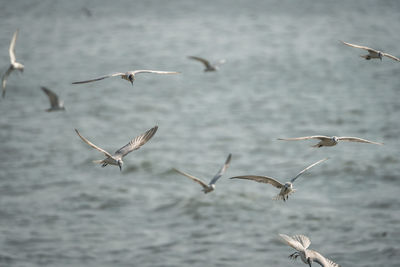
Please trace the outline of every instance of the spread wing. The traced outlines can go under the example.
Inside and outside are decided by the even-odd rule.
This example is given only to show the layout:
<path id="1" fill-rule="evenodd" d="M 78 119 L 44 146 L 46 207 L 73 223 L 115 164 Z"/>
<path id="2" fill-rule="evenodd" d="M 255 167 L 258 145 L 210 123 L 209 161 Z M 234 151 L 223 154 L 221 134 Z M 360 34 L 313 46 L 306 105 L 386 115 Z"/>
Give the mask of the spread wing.
<path id="1" fill-rule="evenodd" d="M 6 86 L 8 77 L 13 70 L 12 66 L 11 65 L 3 76 L 2 79 L 2 96 L 4 99 L 6 91 Z"/>
<path id="2" fill-rule="evenodd" d="M 59 106 L 59 102 L 58 97 L 55 93 L 48 89 L 44 87 L 41 87 L 41 88 L 46 95 L 48 96 L 50 103 L 52 107 L 57 107 Z"/>
<path id="3" fill-rule="evenodd" d="M 239 176 L 229 178 L 231 179 L 246 179 L 255 181 L 261 183 L 265 183 L 270 184 L 278 188 L 282 188 L 284 185 L 278 181 L 272 178 L 263 176 L 254 176 L 251 175 L 247 176 Z"/>
<path id="4" fill-rule="evenodd" d="M 105 79 L 110 77 L 121 76 L 125 74 L 123 73 L 115 73 L 111 74 L 100 77 L 88 80 L 82 81 L 74 82 L 71 84 L 80 84 L 93 82 Z"/>
<path id="5" fill-rule="evenodd" d="M 293 178 L 292 178 L 291 182 L 293 183 L 297 178 L 309 169 L 322 162 L 327 160 L 329 158 L 325 158 L 323 159 L 318 161 L 312 164 L 304 169 L 300 172 Z"/>
<path id="6" fill-rule="evenodd" d="M 309 249 L 311 250 L 307 250 L 307 255 L 314 261 L 322 266 L 331 267 L 340 267 L 340 265 L 334 262 L 333 261 L 326 258 L 316 251 Z"/>
<path id="7" fill-rule="evenodd" d="M 174 168 L 172 169 L 177 172 L 178 172 L 178 173 L 187 177 L 201 185 L 202 187 L 206 189 L 207 187 L 208 189 L 208 185 L 204 183 L 204 182 L 197 178 L 189 174 L 183 172 Z"/>
<path id="8" fill-rule="evenodd" d="M 362 49 L 367 50 L 369 52 L 374 53 L 378 53 L 378 51 L 374 49 L 364 46 L 357 45 L 349 43 L 342 41 L 340 41 L 344 44 L 351 47 Z"/>
<path id="9" fill-rule="evenodd" d="M 158 128 L 158 126 L 155 126 L 144 133 L 131 140 L 130 142 L 115 152 L 115 155 L 119 154 L 120 155 L 123 157 L 127 155 L 129 153 L 140 148 L 143 145 L 151 139 L 156 132 Z"/>
<path id="10" fill-rule="evenodd" d="M 88 140 L 80 134 L 78 130 L 76 128 L 75 130 L 76 132 L 81 139 L 90 146 L 95 149 L 103 153 L 108 157 L 112 158 L 112 155 L 103 149 L 95 145 Z"/>
<path id="11" fill-rule="evenodd" d="M 205 59 L 200 57 L 193 56 L 189 56 L 188 58 L 199 61 L 200 62 L 204 64 L 206 68 L 213 68 L 213 67 L 208 60 Z"/>
<path id="12" fill-rule="evenodd" d="M 386 53 L 382 53 L 382 55 L 397 61 L 400 61 L 400 59 L 390 54 Z"/>
<path id="13" fill-rule="evenodd" d="M 211 184 L 215 184 L 218 179 L 222 176 L 228 167 L 230 163 L 231 158 L 231 154 L 229 154 L 223 166 L 217 173 L 210 182 L 210 186 Z"/>
<path id="14" fill-rule="evenodd" d="M 165 71 L 149 70 L 137 70 L 129 72 L 133 74 L 135 75 L 136 74 L 143 73 L 147 73 L 164 74 L 179 74 L 180 72 L 169 71 Z"/>
<path id="15" fill-rule="evenodd" d="M 360 138 L 356 137 L 338 137 L 338 140 L 343 141 L 357 142 L 366 143 L 381 145 L 384 143 L 375 142 Z"/>
<path id="16" fill-rule="evenodd" d="M 15 63 L 16 61 L 15 52 L 15 48 L 16 40 L 18 35 L 19 29 L 17 29 L 13 35 L 10 45 L 9 50 L 9 54 L 11 63 Z"/>
<path id="17" fill-rule="evenodd" d="M 311 243 L 307 236 L 301 235 L 296 235 L 292 237 L 290 237 L 284 234 L 279 234 L 279 235 L 284 243 L 297 250 L 298 251 L 304 251 Z"/>
<path id="18" fill-rule="evenodd" d="M 278 138 L 278 140 L 293 141 L 302 140 L 317 139 L 322 140 L 331 139 L 331 137 L 326 136 L 322 136 L 316 135 L 314 136 L 297 137 L 293 138 Z"/>

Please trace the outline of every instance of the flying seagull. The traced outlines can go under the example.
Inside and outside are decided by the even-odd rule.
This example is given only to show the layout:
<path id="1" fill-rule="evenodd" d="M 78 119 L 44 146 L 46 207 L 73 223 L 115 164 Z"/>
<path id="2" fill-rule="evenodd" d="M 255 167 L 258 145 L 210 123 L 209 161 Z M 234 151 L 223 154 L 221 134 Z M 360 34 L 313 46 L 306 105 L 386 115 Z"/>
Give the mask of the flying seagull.
<path id="1" fill-rule="evenodd" d="M 362 57 L 368 60 L 375 58 L 380 58 L 378 59 L 382 60 L 382 57 L 385 56 L 394 60 L 399 61 L 400 61 L 400 59 L 390 54 L 379 51 L 365 46 L 362 46 L 349 43 L 342 41 L 340 41 L 344 44 L 351 47 L 367 50 L 369 54 L 365 55 L 360 55 L 360 57 Z"/>
<path id="2" fill-rule="evenodd" d="M 384 143 L 375 142 L 363 139 L 356 137 L 338 137 L 334 136 L 330 137 L 326 136 L 321 136 L 315 135 L 317 136 L 310 136 L 291 138 L 278 138 L 278 140 L 292 141 L 303 140 L 314 139 L 318 139 L 321 141 L 311 147 L 316 147 L 331 146 L 335 146 L 338 142 L 339 141 L 345 141 L 356 142 L 374 144 L 381 145 Z"/>
<path id="3" fill-rule="evenodd" d="M 205 67 L 204 71 L 207 72 L 212 71 L 216 71 L 218 70 L 218 66 L 223 64 L 227 61 L 224 59 L 223 59 L 213 64 L 212 64 L 207 60 L 203 58 L 194 56 L 189 56 L 188 58 L 199 61 L 199 62 L 203 63 Z"/>
<path id="4" fill-rule="evenodd" d="M 231 159 L 231 154 L 229 154 L 224 165 L 212 179 L 209 184 L 207 184 L 201 180 L 191 175 L 178 170 L 174 168 L 172 169 L 174 170 L 182 175 L 186 176 L 187 177 L 200 184 L 203 188 L 203 190 L 201 190 L 205 193 L 208 193 L 214 190 L 215 188 L 215 184 L 217 181 L 224 173 L 228 167 Z"/>
<path id="5" fill-rule="evenodd" d="M 257 176 L 253 175 L 239 176 L 229 178 L 231 179 L 246 179 L 255 181 L 261 183 L 265 183 L 270 184 L 279 189 L 281 189 L 280 192 L 274 199 L 278 200 L 281 199 L 284 201 L 288 200 L 288 198 L 289 194 L 293 193 L 296 191 L 293 187 L 293 182 L 301 175 L 306 171 L 316 165 L 322 162 L 327 160 L 329 158 L 325 158 L 325 159 L 320 160 L 312 164 L 300 172 L 293 178 L 288 182 L 284 184 L 276 180 L 276 179 L 264 176 Z"/>
<path id="6" fill-rule="evenodd" d="M 17 29 L 14 34 L 11 41 L 10 45 L 9 50 L 10 61 L 11 63 L 8 69 L 2 78 L 2 95 L 3 99 L 5 97 L 7 80 L 8 76 L 10 75 L 12 71 L 16 70 L 20 70 L 18 71 L 23 72 L 24 68 L 24 65 L 18 62 L 16 62 L 15 51 L 15 45 L 19 30 Z"/>
<path id="7" fill-rule="evenodd" d="M 94 79 L 76 82 L 71 83 L 74 84 L 80 84 L 92 82 L 102 80 L 110 77 L 114 77 L 119 76 L 123 79 L 127 80 L 128 81 L 133 85 L 133 83 L 135 79 L 135 75 L 141 73 L 146 73 L 165 74 L 179 74 L 180 72 L 165 71 L 147 70 L 135 70 L 133 71 L 129 71 L 124 73 L 118 72 L 120 73 L 115 73 L 100 77 Z"/>
<path id="8" fill-rule="evenodd" d="M 155 126 L 144 133 L 131 140 L 129 143 L 122 147 L 118 150 L 112 155 L 108 152 L 92 143 L 80 134 L 76 128 L 75 130 L 79 137 L 86 143 L 93 148 L 105 154 L 106 158 L 102 160 L 97 160 L 92 162 L 102 164 L 102 168 L 108 165 L 108 164 L 113 165 L 118 165 L 121 171 L 123 163 L 122 158 L 131 152 L 138 149 L 148 141 L 149 141 L 156 132 L 159 126 Z"/>
<path id="9" fill-rule="evenodd" d="M 324 267 L 340 267 L 340 265 L 326 258 L 316 251 L 307 248 L 312 244 L 310 240 L 307 236 L 301 235 L 295 235 L 291 237 L 284 234 L 279 234 L 283 242 L 296 250 L 298 250 L 292 254 L 288 257 L 295 260 L 299 255 L 303 263 L 307 264 L 311 267 L 314 261 L 320 265 Z"/>
<path id="10" fill-rule="evenodd" d="M 63 101 L 60 101 L 57 95 L 53 92 L 45 87 L 41 87 L 42 91 L 48 96 L 50 103 L 51 107 L 45 111 L 51 112 L 49 111 L 54 111 L 65 110 L 65 108 L 63 104 Z"/>

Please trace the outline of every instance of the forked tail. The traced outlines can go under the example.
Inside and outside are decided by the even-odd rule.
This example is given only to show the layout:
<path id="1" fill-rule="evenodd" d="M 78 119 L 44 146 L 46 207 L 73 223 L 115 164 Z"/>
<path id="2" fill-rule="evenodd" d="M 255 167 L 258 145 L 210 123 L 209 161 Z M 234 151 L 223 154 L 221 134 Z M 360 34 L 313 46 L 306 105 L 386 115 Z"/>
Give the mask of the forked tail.
<path id="1" fill-rule="evenodd" d="M 103 160 L 94 160 L 93 163 L 100 164 L 102 164 L 102 167 L 104 167 L 108 165 L 108 163 L 107 163 Z"/>

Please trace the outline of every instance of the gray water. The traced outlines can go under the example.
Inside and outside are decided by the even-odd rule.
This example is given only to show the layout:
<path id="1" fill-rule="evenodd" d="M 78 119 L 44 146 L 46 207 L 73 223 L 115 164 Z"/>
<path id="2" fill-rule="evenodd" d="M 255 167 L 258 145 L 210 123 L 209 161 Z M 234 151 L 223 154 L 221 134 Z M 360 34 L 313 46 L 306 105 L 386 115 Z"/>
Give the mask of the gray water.
<path id="1" fill-rule="evenodd" d="M 343 266 L 399 266 L 400 258 L 400 142 L 398 136 L 400 129 L 400 64 L 390 59 L 366 61 L 358 56 L 365 52 L 342 45 L 339 40 L 370 46 L 400 56 L 400 1 L 272 1 L 107 1 L 2 0 L 0 4 L 0 71 L 5 72 L 9 65 L 8 46 L 14 30 L 20 29 L 16 47 L 17 60 L 26 66 L 23 74 L 14 73 L 9 77 L 6 98 L 0 100 L 0 266 L 305 266 L 300 262 L 293 263 L 286 257 L 294 251 L 279 241 L 278 233 L 308 235 L 312 242 L 311 247 Z M 88 139 L 112 152 L 154 125 L 160 126 L 156 135 L 139 150 L 126 157 L 122 172 L 115 166 L 100 167 L 91 162 L 104 156 L 82 142 L 72 129 L 77 128 Z M 284 182 L 308 165 L 325 157 L 331 158 L 310 170 L 295 182 L 296 191 L 286 203 L 271 200 L 279 191 L 269 185 L 242 180 L 228 180 L 232 176 L 250 174 L 272 176 Z M 357 136 L 386 144 L 383 146 L 343 142 L 334 147 L 315 149 L 313 141 L 283 142 L 276 138 L 315 135 Z M 166 76 L 146 74 L 138 76 L 133 86 L 118 77 L 80 86 L 70 83 L 107 74 L 136 69 L 153 69 L 179 71 L 183 74 Z M 212 193 L 205 195 L 197 184 L 171 170 L 175 167 L 209 181 L 222 165 L 229 152 L 233 154 L 231 165 Z M 45 86 L 56 92 L 65 101 L 66 112 L 44 112 L 50 103 L 39 87 Z M 228 61 L 216 73 L 204 73 L 200 63 L 187 59 L 189 55 L 202 56 L 214 61 L 224 58 Z M 91 16 L 86 14 L 84 8 L 91 10 Z"/>

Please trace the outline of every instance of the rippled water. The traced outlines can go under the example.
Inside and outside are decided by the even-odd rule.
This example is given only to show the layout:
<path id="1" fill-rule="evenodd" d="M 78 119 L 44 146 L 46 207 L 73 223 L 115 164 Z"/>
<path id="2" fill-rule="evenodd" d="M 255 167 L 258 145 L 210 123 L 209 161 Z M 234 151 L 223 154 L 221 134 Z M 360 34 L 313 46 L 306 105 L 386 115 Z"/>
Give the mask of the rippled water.
<path id="1" fill-rule="evenodd" d="M 26 66 L 23 75 L 14 73 L 9 77 L 7 95 L 0 103 L 0 266 L 301 266 L 302 262 L 292 263 L 287 257 L 293 250 L 279 242 L 278 233 L 308 235 L 311 239 L 313 248 L 343 266 L 398 266 L 400 255 L 399 145 L 400 87 L 400 64 L 387 58 L 368 62 L 360 58 L 361 51 L 342 45 L 339 40 L 370 46 L 399 56 L 400 5 L 398 1 L 135 1 L 14 1 L 0 2 L 0 45 L 1 71 L 5 72 L 9 64 L 8 48 L 11 37 L 16 28 L 20 29 L 16 47 L 17 60 Z M 126 157 L 122 173 L 114 166 L 102 168 L 91 162 L 103 156 L 85 144 L 75 135 L 74 127 L 90 140 L 110 151 L 114 151 L 155 124 L 160 128 L 150 143 Z M 273 187 L 248 181 L 226 179 L 231 176 L 248 174 L 267 175 L 285 181 L 305 167 L 324 157 L 331 159 L 309 171 L 296 181 L 297 192 L 286 203 L 270 200 L 278 191 Z M 276 141 L 277 137 L 290 137 L 316 134 L 357 136 L 386 143 L 382 146 L 342 142 L 337 147 L 313 149 L 311 141 L 293 142 Z M 183 72 L 174 76 L 140 75 L 132 86 L 116 77 L 85 85 L 70 85 L 74 82 L 114 72 L 147 68 Z M 209 180 L 222 165 L 228 153 L 234 154 L 228 172 L 217 182 L 217 191 L 204 195 L 195 183 L 171 171 L 174 167 Z M 48 101 L 39 86 L 45 86 L 56 92 L 65 102 L 66 112 L 47 113 Z M 203 73 L 201 64 L 187 59 L 189 55 L 203 56 L 211 60 L 228 59 L 217 73 Z"/>

